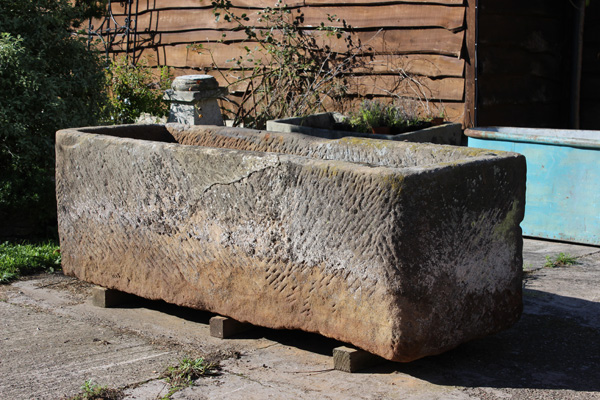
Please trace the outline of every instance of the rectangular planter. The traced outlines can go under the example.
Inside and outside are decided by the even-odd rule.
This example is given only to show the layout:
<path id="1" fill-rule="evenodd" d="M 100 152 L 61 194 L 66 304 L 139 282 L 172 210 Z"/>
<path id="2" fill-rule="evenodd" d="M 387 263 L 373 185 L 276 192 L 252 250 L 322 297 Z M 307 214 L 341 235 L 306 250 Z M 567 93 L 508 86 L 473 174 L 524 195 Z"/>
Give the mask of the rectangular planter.
<path id="1" fill-rule="evenodd" d="M 344 121 L 345 116 L 336 112 L 329 112 L 300 117 L 296 117 L 267 121 L 267 131 L 292 132 L 328 139 L 339 139 L 343 137 L 358 137 L 374 139 L 426 143 L 457 145 L 461 145 L 462 137 L 462 129 L 461 124 L 452 123 L 448 123 L 419 130 L 396 135 L 370 134 L 336 130 L 335 125 Z"/>
<path id="2" fill-rule="evenodd" d="M 524 235 L 596 245 L 600 245 L 600 132 L 595 131 L 539 129 L 502 127 L 467 129 L 468 143 L 470 147 L 509 151 L 520 153 L 526 156 L 527 164 L 527 188 L 525 218 L 522 225 Z"/>
<path id="3" fill-rule="evenodd" d="M 215 312 L 241 321 L 272 328 L 302 329 L 344 341 L 391 360 L 408 361 L 447 350 L 464 342 L 510 327 L 521 315 L 522 238 L 519 225 L 524 211 L 525 161 L 521 155 L 460 147 L 348 138 L 329 140 L 294 134 L 208 126 L 190 126 L 166 124 L 69 129 L 57 132 L 57 197 L 62 260 L 65 273 L 96 284 L 153 299 Z"/>

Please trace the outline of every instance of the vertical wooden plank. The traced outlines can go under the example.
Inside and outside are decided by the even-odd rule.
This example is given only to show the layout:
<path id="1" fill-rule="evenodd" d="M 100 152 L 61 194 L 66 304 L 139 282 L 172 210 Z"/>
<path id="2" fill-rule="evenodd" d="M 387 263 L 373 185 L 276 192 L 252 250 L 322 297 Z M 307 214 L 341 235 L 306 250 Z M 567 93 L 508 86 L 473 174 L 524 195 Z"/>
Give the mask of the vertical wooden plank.
<path id="1" fill-rule="evenodd" d="M 600 130 L 600 121 L 597 116 L 600 115 L 600 3 L 593 1 L 587 6 L 585 11 L 584 34 L 582 73 L 580 116 L 581 129 L 596 130 Z"/>
<path id="2" fill-rule="evenodd" d="M 581 88 L 582 66 L 583 46 L 584 24 L 586 3 L 585 0 L 577 0 L 571 3 L 574 7 L 573 20 L 572 47 L 571 73 L 570 86 L 571 98 L 569 102 L 570 107 L 569 116 L 569 124 L 571 129 L 580 129 L 580 108 Z"/>
<path id="3" fill-rule="evenodd" d="M 466 129 L 477 125 L 477 70 L 476 72 L 477 64 L 477 12 L 478 0 L 465 0 L 466 4 L 466 25 L 465 46 L 466 54 L 464 55 L 465 61 L 465 109 L 463 125 Z"/>

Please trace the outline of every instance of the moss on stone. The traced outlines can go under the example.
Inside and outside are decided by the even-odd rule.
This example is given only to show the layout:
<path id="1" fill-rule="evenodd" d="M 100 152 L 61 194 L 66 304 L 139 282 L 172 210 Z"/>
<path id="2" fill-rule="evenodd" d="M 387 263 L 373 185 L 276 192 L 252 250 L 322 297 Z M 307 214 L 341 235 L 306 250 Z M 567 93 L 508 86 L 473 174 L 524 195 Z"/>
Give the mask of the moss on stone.
<path id="1" fill-rule="evenodd" d="M 402 192 L 404 186 L 404 182 L 405 176 L 397 173 L 392 174 L 385 174 L 377 175 L 380 177 L 383 188 L 388 188 L 390 193 L 398 195 Z"/>
<path id="2" fill-rule="evenodd" d="M 364 138 L 360 137 L 343 137 L 345 138 L 339 139 L 339 143 L 354 146 L 360 146 L 366 148 L 373 149 L 377 149 L 379 150 L 387 148 L 394 143 L 388 141 Z"/>
<path id="3" fill-rule="evenodd" d="M 498 223 L 494 230 L 494 235 L 499 239 L 510 241 L 514 240 L 513 236 L 515 232 L 514 230 L 516 226 L 518 226 L 522 219 L 522 208 L 519 204 L 519 200 L 515 200 L 512 204 L 512 208 L 508 212 L 506 216 L 502 222 Z"/>

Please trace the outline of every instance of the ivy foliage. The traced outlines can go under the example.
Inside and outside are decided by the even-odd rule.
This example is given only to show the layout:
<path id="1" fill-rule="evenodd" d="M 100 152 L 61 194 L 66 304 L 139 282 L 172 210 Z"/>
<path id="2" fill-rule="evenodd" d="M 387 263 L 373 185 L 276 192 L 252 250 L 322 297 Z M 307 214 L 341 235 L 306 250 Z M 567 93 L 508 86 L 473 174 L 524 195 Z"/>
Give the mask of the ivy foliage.
<path id="1" fill-rule="evenodd" d="M 70 127 L 92 125 L 96 123 L 106 100 L 103 64 L 97 55 L 87 49 L 86 38 L 78 36 L 74 31 L 91 16 L 98 16 L 105 7 L 105 1 L 75 0 L 0 0 L 0 108 L 0 219 L 4 221 L 16 215 L 25 215 L 34 221 L 36 226 L 43 227 L 52 224 L 55 216 L 54 175 L 54 135 L 57 130 Z"/>

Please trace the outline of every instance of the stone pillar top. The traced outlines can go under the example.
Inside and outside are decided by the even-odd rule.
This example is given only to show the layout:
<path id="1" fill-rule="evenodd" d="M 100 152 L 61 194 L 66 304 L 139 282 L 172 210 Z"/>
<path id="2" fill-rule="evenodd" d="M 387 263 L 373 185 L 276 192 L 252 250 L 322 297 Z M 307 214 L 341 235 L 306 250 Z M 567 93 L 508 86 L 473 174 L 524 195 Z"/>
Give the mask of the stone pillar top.
<path id="1" fill-rule="evenodd" d="M 175 78 L 172 84 L 172 89 L 175 91 L 197 91 L 214 90 L 219 88 L 218 82 L 213 76 L 207 75 L 183 75 Z"/>
<path id="2" fill-rule="evenodd" d="M 184 75 L 174 79 L 170 89 L 165 91 L 164 99 L 170 102 L 170 110 L 168 122 L 175 122 L 192 125 L 223 125 L 223 121 L 220 108 L 216 100 L 227 96 L 228 92 L 227 87 L 220 87 L 217 81 L 213 76 L 207 75 Z"/>

